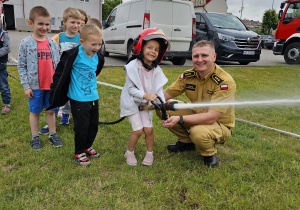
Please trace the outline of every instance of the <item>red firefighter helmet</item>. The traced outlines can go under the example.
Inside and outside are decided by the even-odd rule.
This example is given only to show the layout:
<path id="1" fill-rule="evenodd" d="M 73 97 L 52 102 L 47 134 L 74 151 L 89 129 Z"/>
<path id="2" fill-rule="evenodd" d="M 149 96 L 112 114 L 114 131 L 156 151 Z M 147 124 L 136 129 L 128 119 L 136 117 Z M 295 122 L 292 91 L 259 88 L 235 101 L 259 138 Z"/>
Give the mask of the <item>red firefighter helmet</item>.
<path id="1" fill-rule="evenodd" d="M 137 56 L 141 53 L 142 48 L 143 44 L 143 41 L 154 40 L 158 41 L 160 44 L 160 49 L 159 54 L 157 59 L 158 63 L 159 64 L 162 60 L 169 46 L 169 43 L 166 37 L 161 29 L 157 28 L 149 28 L 142 31 L 141 31 L 137 38 L 133 41 L 132 55 Z"/>

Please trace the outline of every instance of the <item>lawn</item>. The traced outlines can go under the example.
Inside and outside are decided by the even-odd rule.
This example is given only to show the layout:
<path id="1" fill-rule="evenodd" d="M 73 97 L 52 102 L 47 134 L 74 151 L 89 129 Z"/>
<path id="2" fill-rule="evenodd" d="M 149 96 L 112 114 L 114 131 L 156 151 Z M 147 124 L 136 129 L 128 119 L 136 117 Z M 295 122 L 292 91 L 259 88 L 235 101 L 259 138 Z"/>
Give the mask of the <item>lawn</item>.
<path id="1" fill-rule="evenodd" d="M 16 80 L 9 77 L 13 100 L 11 113 L 7 116 L 0 116 L 0 199 L 1 209 L 158 209 L 299 209 L 300 203 L 299 195 L 300 183 L 300 140 L 294 137 L 281 134 L 277 132 L 238 122 L 233 130 L 233 136 L 223 145 L 218 145 L 219 167 L 213 169 L 205 166 L 201 157 L 196 151 L 173 153 L 167 151 L 166 146 L 177 140 L 168 130 L 161 127 L 159 118 L 154 115 L 154 128 L 155 138 L 154 153 L 155 161 L 152 167 L 142 167 L 141 163 L 146 151 L 146 147 L 143 136 L 139 141 L 135 151 L 139 166 L 131 167 L 127 165 L 123 156 L 131 130 L 130 124 L 127 119 L 115 125 L 101 125 L 93 147 L 101 154 L 101 158 L 91 161 L 92 165 L 87 168 L 80 167 L 73 161 L 74 143 L 73 121 L 67 126 L 60 125 L 58 120 L 57 133 L 62 139 L 64 146 L 60 148 L 54 148 L 48 142 L 48 136 L 41 136 L 43 149 L 35 152 L 30 146 L 31 136 L 29 122 L 28 101 L 25 97 L 21 84 Z M 225 68 L 235 79 L 237 86 L 236 101 L 244 101 L 279 99 L 299 99 L 300 91 L 299 84 L 300 72 L 298 66 L 274 66 L 272 67 L 245 67 Z M 300 134 L 300 104 L 267 106 L 236 106 L 236 117 L 253 122 L 294 133 Z M 115 88 L 99 85 L 98 89 L 100 98 L 100 121 L 111 121 L 119 118 L 119 99 L 121 91 Z M 125 80 L 125 74 L 122 68 L 104 68 L 98 80 L 123 87 Z M 185 70 L 181 68 L 162 68 L 169 81 L 169 85 Z M 9 74 L 18 78 L 17 68 L 8 68 Z M 45 123 L 45 116 L 42 112 L 40 119 L 40 128 Z M 186 100 L 182 95 L 178 100 Z"/>

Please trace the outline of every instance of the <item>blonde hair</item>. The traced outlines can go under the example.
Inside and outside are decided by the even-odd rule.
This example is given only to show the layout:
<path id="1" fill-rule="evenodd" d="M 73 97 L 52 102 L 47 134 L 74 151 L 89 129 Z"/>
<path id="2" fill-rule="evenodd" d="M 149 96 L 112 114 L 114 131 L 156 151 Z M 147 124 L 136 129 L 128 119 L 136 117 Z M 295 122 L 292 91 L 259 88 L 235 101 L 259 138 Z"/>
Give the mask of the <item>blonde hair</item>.
<path id="1" fill-rule="evenodd" d="M 101 37 L 102 37 L 102 31 L 95 25 L 88 24 L 84 26 L 83 26 L 80 31 L 81 31 L 80 34 L 80 39 L 84 40 L 85 41 L 89 35 L 95 35 Z"/>
<path id="2" fill-rule="evenodd" d="M 29 20 L 33 22 L 34 22 L 34 20 L 37 16 L 48 17 L 50 18 L 51 17 L 50 14 L 47 9 L 41 6 L 35 6 L 37 7 L 33 7 L 30 11 L 29 16 Z"/>
<path id="3" fill-rule="evenodd" d="M 98 19 L 94 18 L 90 18 L 86 24 L 91 25 L 96 25 L 101 31 L 102 29 L 103 28 L 101 23 Z"/>
<path id="4" fill-rule="evenodd" d="M 63 15 L 63 20 L 66 21 L 70 18 L 79 19 L 81 20 L 81 14 L 78 10 L 78 9 L 70 7 L 68 7 L 68 8 L 64 10 Z"/>
<path id="5" fill-rule="evenodd" d="M 215 53 L 215 48 L 214 44 L 210 41 L 206 40 L 203 40 L 199 41 L 193 45 L 192 50 L 197 47 L 201 47 L 208 46 L 211 48 L 213 53 Z"/>

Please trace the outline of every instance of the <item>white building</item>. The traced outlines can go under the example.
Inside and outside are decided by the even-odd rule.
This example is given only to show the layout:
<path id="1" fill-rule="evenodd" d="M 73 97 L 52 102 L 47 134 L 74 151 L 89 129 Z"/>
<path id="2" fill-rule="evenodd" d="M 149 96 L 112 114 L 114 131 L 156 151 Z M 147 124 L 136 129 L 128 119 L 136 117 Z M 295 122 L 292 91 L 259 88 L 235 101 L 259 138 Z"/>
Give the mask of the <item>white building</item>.
<path id="1" fill-rule="evenodd" d="M 3 3 L 3 7 L 6 18 L 7 30 L 31 30 L 28 27 L 27 21 L 29 17 L 29 13 L 31 9 L 35 6 L 42 6 L 46 8 L 49 12 L 51 16 L 51 31 L 55 32 L 59 31 L 62 23 L 63 18 L 63 12 L 66 8 L 70 7 L 79 8 L 85 11 L 90 17 L 98 19 L 101 21 L 102 16 L 101 13 L 102 9 L 100 4 L 101 0 L 10 0 Z"/>
<path id="2" fill-rule="evenodd" d="M 210 12 L 223 13 L 227 13 L 228 6 L 227 5 L 227 0 L 188 0 L 194 3 L 194 8 L 195 12 Z"/>
<path id="3" fill-rule="evenodd" d="M 68 7 L 80 8 L 87 12 L 90 17 L 98 19 L 102 22 L 102 10 L 100 2 L 104 0 L 8 0 L 3 3 L 3 6 L 5 13 L 7 28 L 9 30 L 31 30 L 28 26 L 27 21 L 29 17 L 29 13 L 31 8 L 35 6 L 44 6 L 49 12 L 51 16 L 51 31 L 56 32 L 60 30 L 62 25 L 62 21 L 63 11 Z M 210 12 L 227 13 L 227 0 L 186 0 L 191 2 L 194 4 L 195 12 Z M 123 2 L 130 1 L 128 0 L 123 0 Z"/>

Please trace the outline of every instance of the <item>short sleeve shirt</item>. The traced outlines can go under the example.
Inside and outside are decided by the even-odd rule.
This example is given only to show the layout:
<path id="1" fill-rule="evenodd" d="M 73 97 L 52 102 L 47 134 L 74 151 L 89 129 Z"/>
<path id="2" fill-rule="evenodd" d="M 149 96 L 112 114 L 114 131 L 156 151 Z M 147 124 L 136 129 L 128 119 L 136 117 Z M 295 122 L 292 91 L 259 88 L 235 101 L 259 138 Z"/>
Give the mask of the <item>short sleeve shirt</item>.
<path id="1" fill-rule="evenodd" d="M 79 51 L 77 56 L 73 64 L 71 74 L 71 80 L 69 86 L 68 97 L 74 100 L 82 102 L 93 101 L 98 100 L 99 98 L 97 88 L 97 81 L 96 72 L 99 60 L 98 55 L 96 54 L 92 57 L 91 58 L 87 56 L 84 52 L 81 45 L 80 47 L 79 45 Z"/>
<path id="2" fill-rule="evenodd" d="M 55 70 L 53 64 L 51 53 L 51 51 L 48 44 L 49 44 L 49 40 L 47 38 L 43 41 L 39 41 L 35 39 L 36 43 L 37 41 L 38 51 L 38 75 L 40 90 L 50 90 L 50 86 L 53 81 L 52 78 L 55 72 Z"/>
<path id="3" fill-rule="evenodd" d="M 235 94 L 236 89 L 236 85 L 232 77 L 226 72 L 217 65 L 215 64 L 213 70 L 207 75 L 203 78 L 200 78 L 198 74 L 196 69 L 187 70 L 172 84 L 165 91 L 173 98 L 184 93 L 190 99 L 192 103 L 224 103 L 233 102 Z M 214 110 L 222 113 L 221 117 L 217 121 L 221 123 L 230 128 L 234 127 L 235 123 L 235 115 L 233 106 L 212 106 L 208 107 L 197 108 L 193 109 L 194 113 L 204 113 L 208 112 L 208 109 Z"/>
<path id="4" fill-rule="evenodd" d="M 65 33 L 61 33 L 59 36 L 59 48 L 60 54 L 66 50 L 72 49 L 73 48 L 79 45 L 80 43 L 80 36 L 78 33 L 76 36 L 72 37 L 67 37 Z"/>

